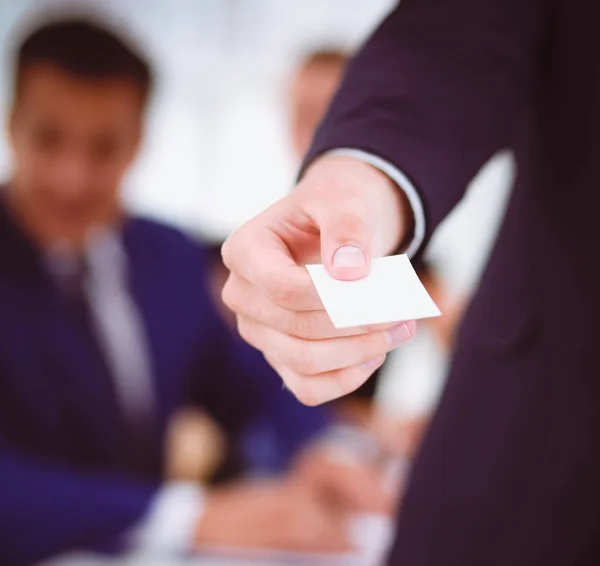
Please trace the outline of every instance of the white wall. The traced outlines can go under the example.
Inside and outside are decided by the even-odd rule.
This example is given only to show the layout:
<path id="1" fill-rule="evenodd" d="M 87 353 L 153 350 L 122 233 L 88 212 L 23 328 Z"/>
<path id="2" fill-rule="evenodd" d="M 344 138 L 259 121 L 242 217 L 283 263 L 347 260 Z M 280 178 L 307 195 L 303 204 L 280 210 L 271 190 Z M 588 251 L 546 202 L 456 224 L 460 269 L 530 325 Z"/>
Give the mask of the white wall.
<path id="1" fill-rule="evenodd" d="M 149 121 L 147 142 L 127 184 L 126 198 L 133 208 L 221 238 L 232 228 L 284 194 L 294 177 L 294 166 L 288 154 L 284 94 L 287 74 L 302 50 L 324 44 L 357 45 L 392 6 L 392 0 L 108 0 L 91 2 L 87 2 L 115 12 L 131 27 L 155 60 L 159 77 L 159 85 Z M 0 36 L 3 62 L 6 58 L 5 38 L 15 23 L 36 6 L 62 3 L 58 1 L 0 0 Z M 0 147 L 0 177 L 9 176 L 9 156 L 3 138 Z M 0 92 L 0 102 L 5 108 L 6 92 Z"/>

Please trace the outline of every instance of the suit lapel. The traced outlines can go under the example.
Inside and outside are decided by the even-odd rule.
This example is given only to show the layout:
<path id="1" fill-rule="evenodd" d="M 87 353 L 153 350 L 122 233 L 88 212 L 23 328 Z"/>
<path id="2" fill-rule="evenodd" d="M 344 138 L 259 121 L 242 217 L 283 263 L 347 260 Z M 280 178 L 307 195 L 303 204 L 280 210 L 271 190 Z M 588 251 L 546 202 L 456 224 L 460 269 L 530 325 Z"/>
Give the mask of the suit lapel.
<path id="1" fill-rule="evenodd" d="M 11 319 L 0 322 L 7 333 L 10 326 L 16 328 L 16 334 L 27 338 L 27 356 L 19 349 L 6 349 L 4 355 L 10 368 L 10 379 L 28 381 L 16 387 L 28 412 L 27 418 L 33 430 L 32 437 L 46 438 L 61 444 L 66 454 L 83 463 L 101 462 L 106 463 L 116 462 L 118 453 L 119 417 L 111 381 L 90 330 L 84 327 L 66 300 L 56 288 L 43 266 L 40 253 L 15 223 L 0 200 L 0 254 L 4 261 L 0 268 L 0 278 L 4 289 L 7 312 L 12 313 Z M 52 423 L 55 428 L 54 432 L 44 429 L 45 423 Z M 7 340 L 16 339 L 9 335 Z M 44 415 L 45 421 L 37 413 Z"/>
<path id="2" fill-rule="evenodd" d="M 145 227 L 142 223 L 130 218 L 123 228 L 123 243 L 128 261 L 128 280 L 129 290 L 143 321 L 144 337 L 147 342 L 147 350 L 150 357 L 151 376 L 154 396 L 153 401 L 154 412 L 150 425 L 154 429 L 147 432 L 160 440 L 154 446 L 153 454 L 155 465 L 159 467 L 162 460 L 164 435 L 173 407 L 173 392 L 175 385 L 169 377 L 173 368 L 169 353 L 172 342 L 165 314 L 169 308 L 169 302 L 172 298 L 161 283 L 164 276 L 160 263 L 160 258 L 146 239 L 144 231 Z"/>
<path id="3" fill-rule="evenodd" d="M 42 302 L 46 309 L 42 314 L 41 339 L 41 347 L 50 366 L 60 368 L 60 375 L 54 377 L 59 380 L 68 399 L 66 404 L 74 421 L 84 430 L 91 449 L 88 456 L 101 462 L 118 462 L 120 451 L 120 433 L 122 429 L 122 416 L 118 408 L 111 378 L 90 328 L 85 326 L 75 313 L 70 310 L 69 305 L 54 289 L 49 289 L 47 300 Z"/>

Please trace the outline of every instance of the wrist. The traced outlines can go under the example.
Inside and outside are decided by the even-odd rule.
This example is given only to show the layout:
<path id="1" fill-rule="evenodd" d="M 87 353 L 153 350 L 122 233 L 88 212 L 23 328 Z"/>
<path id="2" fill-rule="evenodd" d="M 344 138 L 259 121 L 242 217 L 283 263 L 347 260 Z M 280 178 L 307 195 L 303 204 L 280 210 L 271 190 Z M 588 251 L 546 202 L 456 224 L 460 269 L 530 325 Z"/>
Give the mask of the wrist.
<path id="1" fill-rule="evenodd" d="M 202 515 L 204 506 L 204 490 L 199 486 L 193 483 L 183 482 L 174 482 L 165 485 L 157 492 L 145 517 L 131 529 L 127 536 L 127 542 L 135 548 L 149 550 L 181 552 L 188 551 L 193 542 L 195 526 Z"/>

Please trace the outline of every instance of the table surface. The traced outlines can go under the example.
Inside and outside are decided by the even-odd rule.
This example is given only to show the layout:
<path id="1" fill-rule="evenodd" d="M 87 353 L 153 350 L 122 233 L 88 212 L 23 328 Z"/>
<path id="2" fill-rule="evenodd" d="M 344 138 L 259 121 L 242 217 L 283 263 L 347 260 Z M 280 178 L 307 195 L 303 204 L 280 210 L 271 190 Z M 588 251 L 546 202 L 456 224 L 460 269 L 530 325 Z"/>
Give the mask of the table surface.
<path id="1" fill-rule="evenodd" d="M 116 557 L 101 556 L 85 553 L 74 553 L 49 560 L 38 566 L 102 566 L 186 566 L 381 566 L 393 533 L 393 524 L 387 517 L 368 515 L 361 515 L 354 518 L 350 526 L 350 537 L 358 551 L 350 554 L 329 555 L 278 551 L 222 548 L 207 549 L 190 557 L 180 557 L 153 552 L 152 550 L 136 551 Z"/>

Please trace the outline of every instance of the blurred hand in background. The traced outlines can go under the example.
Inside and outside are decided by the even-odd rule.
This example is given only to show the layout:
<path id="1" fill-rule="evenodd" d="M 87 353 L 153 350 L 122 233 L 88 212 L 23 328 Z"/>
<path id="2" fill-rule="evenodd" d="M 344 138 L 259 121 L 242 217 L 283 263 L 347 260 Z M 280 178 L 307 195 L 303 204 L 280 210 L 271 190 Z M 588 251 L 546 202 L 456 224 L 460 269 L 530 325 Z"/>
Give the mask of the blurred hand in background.
<path id="1" fill-rule="evenodd" d="M 386 483 L 384 469 L 370 462 L 361 462 L 357 455 L 348 454 L 344 457 L 326 450 L 317 450 L 300 456 L 296 463 L 293 474 L 308 487 L 333 507 L 348 512 L 361 512 L 383 514 L 392 514 L 399 494 Z"/>
<path id="2" fill-rule="evenodd" d="M 207 498 L 205 511 L 196 529 L 196 543 L 198 547 L 219 546 L 248 547 L 320 552 L 339 552 L 351 550 L 347 535 L 347 514 L 339 508 L 328 504 L 313 490 L 301 482 L 292 479 L 240 484 L 213 490 Z"/>

